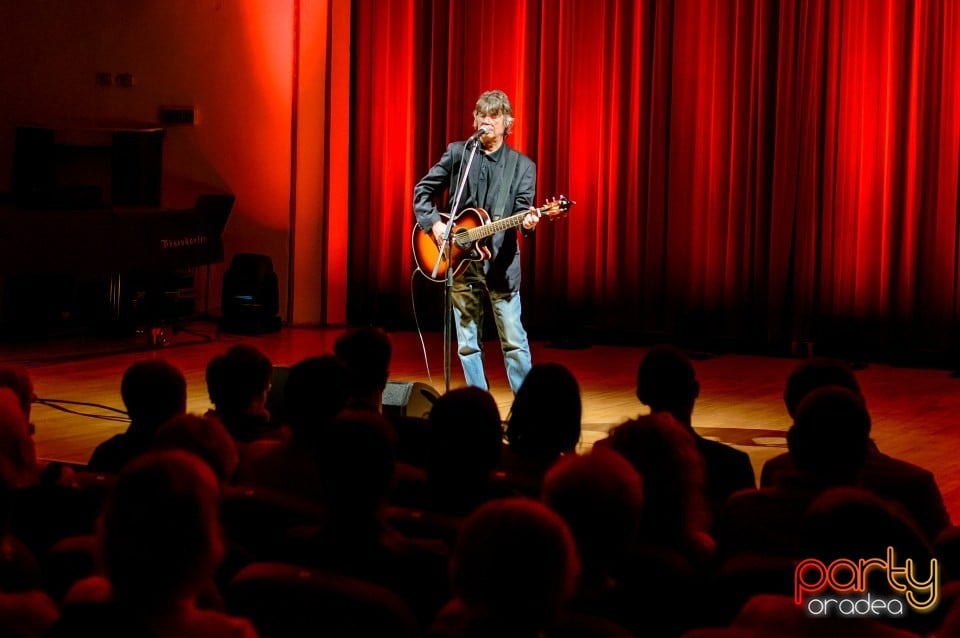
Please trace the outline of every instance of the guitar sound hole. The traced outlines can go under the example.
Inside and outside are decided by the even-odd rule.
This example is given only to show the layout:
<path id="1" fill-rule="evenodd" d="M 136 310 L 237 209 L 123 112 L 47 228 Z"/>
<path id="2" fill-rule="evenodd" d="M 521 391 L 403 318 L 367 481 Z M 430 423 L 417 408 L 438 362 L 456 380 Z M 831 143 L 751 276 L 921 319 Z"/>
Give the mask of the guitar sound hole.
<path id="1" fill-rule="evenodd" d="M 468 248 L 471 243 L 466 232 L 460 232 L 455 234 L 454 240 L 457 246 L 461 248 Z"/>

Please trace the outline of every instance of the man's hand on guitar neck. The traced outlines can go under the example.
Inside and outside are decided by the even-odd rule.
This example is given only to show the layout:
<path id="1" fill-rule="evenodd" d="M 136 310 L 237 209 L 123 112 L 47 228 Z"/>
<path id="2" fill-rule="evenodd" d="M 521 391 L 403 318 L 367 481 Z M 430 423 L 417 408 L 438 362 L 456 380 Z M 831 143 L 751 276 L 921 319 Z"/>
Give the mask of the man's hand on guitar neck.
<path id="1" fill-rule="evenodd" d="M 525 231 L 531 231 L 535 229 L 541 218 L 541 213 L 536 207 L 530 207 L 527 212 L 522 221 L 522 226 Z M 441 220 L 434 223 L 430 230 L 437 245 L 440 246 L 444 231 L 446 226 L 445 222 Z"/>
<path id="2" fill-rule="evenodd" d="M 528 212 L 522 222 L 522 226 L 525 230 L 530 231 L 534 230 L 539 222 L 540 218 L 540 212 L 534 207 L 530 207 Z"/>

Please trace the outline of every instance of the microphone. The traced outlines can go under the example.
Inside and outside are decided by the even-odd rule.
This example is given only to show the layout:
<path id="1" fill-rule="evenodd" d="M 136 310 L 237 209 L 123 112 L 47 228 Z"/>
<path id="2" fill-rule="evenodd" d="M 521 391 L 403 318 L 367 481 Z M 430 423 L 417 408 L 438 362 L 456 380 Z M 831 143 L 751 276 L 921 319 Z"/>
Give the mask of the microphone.
<path id="1" fill-rule="evenodd" d="M 483 125 L 478 128 L 476 132 L 468 138 L 467 142 L 479 141 L 481 137 L 487 134 L 492 132 L 492 128 L 488 125 Z"/>

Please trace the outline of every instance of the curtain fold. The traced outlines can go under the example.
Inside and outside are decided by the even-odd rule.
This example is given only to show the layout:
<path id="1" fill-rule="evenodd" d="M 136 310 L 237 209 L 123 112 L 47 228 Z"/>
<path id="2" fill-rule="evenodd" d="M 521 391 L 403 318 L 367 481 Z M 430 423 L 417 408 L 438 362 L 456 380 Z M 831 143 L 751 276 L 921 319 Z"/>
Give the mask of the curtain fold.
<path id="1" fill-rule="evenodd" d="M 533 241 L 523 241 L 525 316 L 533 332 L 582 327 L 613 334 L 721 341 L 747 348 L 784 348 L 800 340 L 890 351 L 955 347 L 960 293 L 958 203 L 960 163 L 960 12 L 955 3 L 894 0 L 657 0 L 630 2 L 611 0 L 386 0 L 354 3 L 352 83 L 349 98 L 354 116 L 351 163 L 350 320 L 404 326 L 410 317 L 412 187 L 450 142 L 470 135 L 472 103 L 483 89 L 502 88 L 513 101 L 518 122 L 509 143 L 538 162 L 538 199 L 564 193 L 577 202 L 565 220 L 541 224 Z M 421 309 L 434 310 L 443 287 L 415 286 Z"/>

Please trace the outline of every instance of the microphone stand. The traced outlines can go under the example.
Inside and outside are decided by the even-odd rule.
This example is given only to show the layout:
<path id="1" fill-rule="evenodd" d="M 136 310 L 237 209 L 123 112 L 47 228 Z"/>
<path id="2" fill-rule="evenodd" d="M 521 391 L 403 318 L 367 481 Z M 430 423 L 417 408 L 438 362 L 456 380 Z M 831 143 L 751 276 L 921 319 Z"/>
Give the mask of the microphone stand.
<path id="1" fill-rule="evenodd" d="M 452 293 L 454 270 L 451 259 L 452 255 L 452 229 L 458 213 L 463 191 L 468 178 L 470 169 L 480 142 L 478 137 L 467 141 L 466 146 L 472 146 L 467 163 L 463 172 L 452 204 L 450 217 L 444 229 L 439 248 L 438 256 L 432 272 L 432 277 L 436 278 L 441 262 L 447 259 L 447 268 L 445 280 L 443 345 L 444 355 L 443 359 L 445 392 L 450 391 L 451 365 L 452 331 L 453 314 Z"/>

